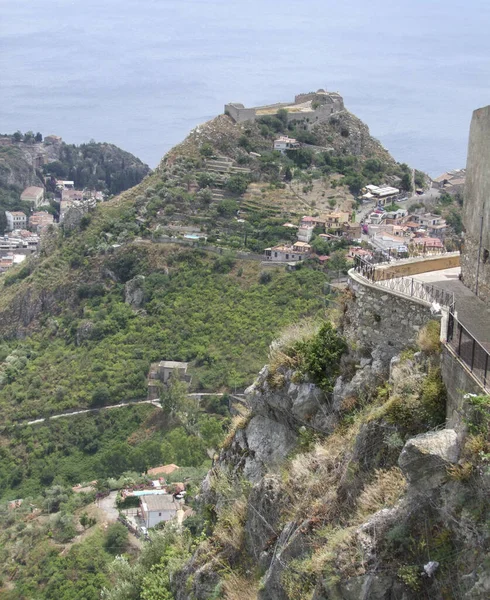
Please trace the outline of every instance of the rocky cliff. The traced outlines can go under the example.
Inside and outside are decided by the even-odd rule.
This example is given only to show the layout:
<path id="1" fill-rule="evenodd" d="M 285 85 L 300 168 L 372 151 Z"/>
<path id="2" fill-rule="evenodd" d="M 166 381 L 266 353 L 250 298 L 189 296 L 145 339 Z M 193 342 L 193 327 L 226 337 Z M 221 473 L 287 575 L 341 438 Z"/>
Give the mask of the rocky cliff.
<path id="1" fill-rule="evenodd" d="M 445 391 L 439 373 L 438 324 L 429 323 L 416 335 L 418 339 L 389 355 L 379 342 L 367 355 L 344 319 L 339 329 L 350 338 L 330 387 L 320 386 L 303 370 L 297 354 L 281 346 L 282 361 L 274 351 L 270 363 L 246 392 L 248 411 L 235 419 L 234 428 L 201 490 L 200 509 L 206 516 L 210 535 L 196 550 L 190 562 L 172 577 L 175 597 L 181 600 L 214 598 L 276 600 L 302 599 L 387 600 L 486 598 L 490 592 L 487 564 L 490 536 L 485 524 L 490 512 L 486 496 L 490 489 L 490 476 L 483 456 L 489 450 L 487 418 L 476 400 L 462 430 L 445 429 Z"/>

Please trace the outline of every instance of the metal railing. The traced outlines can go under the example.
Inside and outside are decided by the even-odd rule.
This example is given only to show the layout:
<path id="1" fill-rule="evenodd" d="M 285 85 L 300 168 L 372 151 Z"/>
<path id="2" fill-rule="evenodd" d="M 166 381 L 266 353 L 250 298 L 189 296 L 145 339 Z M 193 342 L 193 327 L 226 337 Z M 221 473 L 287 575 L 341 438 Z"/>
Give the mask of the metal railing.
<path id="1" fill-rule="evenodd" d="M 454 312 L 455 301 L 453 293 L 428 283 L 421 282 L 411 277 L 400 276 L 382 271 L 383 278 L 378 278 L 376 274 L 377 270 L 377 266 L 359 257 L 355 257 L 354 264 L 355 270 L 364 277 L 373 283 L 390 291 L 399 293 L 408 297 L 421 300 L 431 304 L 435 303 L 447 307 Z"/>
<path id="2" fill-rule="evenodd" d="M 476 339 L 455 317 L 451 310 L 448 320 L 447 343 L 450 348 L 469 370 L 473 376 L 486 392 L 490 392 L 490 352 L 483 346 Z"/>

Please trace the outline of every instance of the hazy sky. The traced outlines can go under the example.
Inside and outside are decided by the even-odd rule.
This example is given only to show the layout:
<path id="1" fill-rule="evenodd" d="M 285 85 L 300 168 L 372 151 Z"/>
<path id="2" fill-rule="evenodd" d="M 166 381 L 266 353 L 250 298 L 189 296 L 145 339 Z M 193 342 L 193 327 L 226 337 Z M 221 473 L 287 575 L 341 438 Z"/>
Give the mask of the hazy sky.
<path id="1" fill-rule="evenodd" d="M 483 0 L 459 1 L 409 0 L 302 0 L 249 0 L 241 3 L 234 0 L 43 0 L 0 0 L 0 131 L 39 130 L 44 134 L 57 133 L 69 142 L 112 141 L 154 166 L 166 151 L 185 136 L 193 126 L 221 112 L 226 101 L 242 101 L 245 105 L 290 100 L 297 93 L 325 87 L 343 94 L 347 108 L 364 120 L 395 157 L 436 175 L 446 169 L 464 166 L 471 110 L 490 103 L 490 3 Z"/>

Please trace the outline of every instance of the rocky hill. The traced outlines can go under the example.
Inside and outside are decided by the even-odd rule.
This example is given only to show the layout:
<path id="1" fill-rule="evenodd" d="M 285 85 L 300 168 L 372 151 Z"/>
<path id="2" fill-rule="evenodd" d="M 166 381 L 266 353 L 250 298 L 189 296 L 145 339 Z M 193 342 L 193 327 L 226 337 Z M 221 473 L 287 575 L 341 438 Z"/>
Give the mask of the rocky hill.
<path id="1" fill-rule="evenodd" d="M 0 136 L 0 211 L 9 210 L 28 210 L 30 206 L 24 206 L 20 200 L 20 195 L 24 188 L 31 185 L 46 187 L 48 192 L 54 192 L 54 188 L 51 184 L 50 176 L 74 181 L 75 188 L 82 189 L 86 187 L 103 191 L 110 195 L 117 194 L 139 183 L 150 171 L 149 167 L 133 155 L 112 144 L 91 142 L 78 146 L 64 143 L 59 137 L 54 144 L 48 135 L 48 141 L 43 142 L 41 134 L 35 137 L 30 134 L 22 135 L 18 132 L 12 136 Z"/>

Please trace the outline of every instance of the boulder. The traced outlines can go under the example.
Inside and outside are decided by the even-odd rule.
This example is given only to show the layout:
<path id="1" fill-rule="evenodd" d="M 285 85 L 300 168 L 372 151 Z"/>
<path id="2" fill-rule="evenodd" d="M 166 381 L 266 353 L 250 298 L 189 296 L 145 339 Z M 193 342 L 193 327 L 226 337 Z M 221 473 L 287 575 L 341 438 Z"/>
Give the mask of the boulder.
<path id="1" fill-rule="evenodd" d="M 126 282 L 124 289 L 124 295 L 125 303 L 129 304 L 132 308 L 139 308 L 142 306 L 144 299 L 144 291 L 143 284 L 144 286 L 145 276 L 139 275 Z"/>
<path id="2" fill-rule="evenodd" d="M 446 429 L 419 435 L 407 441 L 400 455 L 398 463 L 411 487 L 414 491 L 429 490 L 438 487 L 446 480 L 448 467 L 458 461 L 460 446 L 457 433 L 451 429 Z"/>

